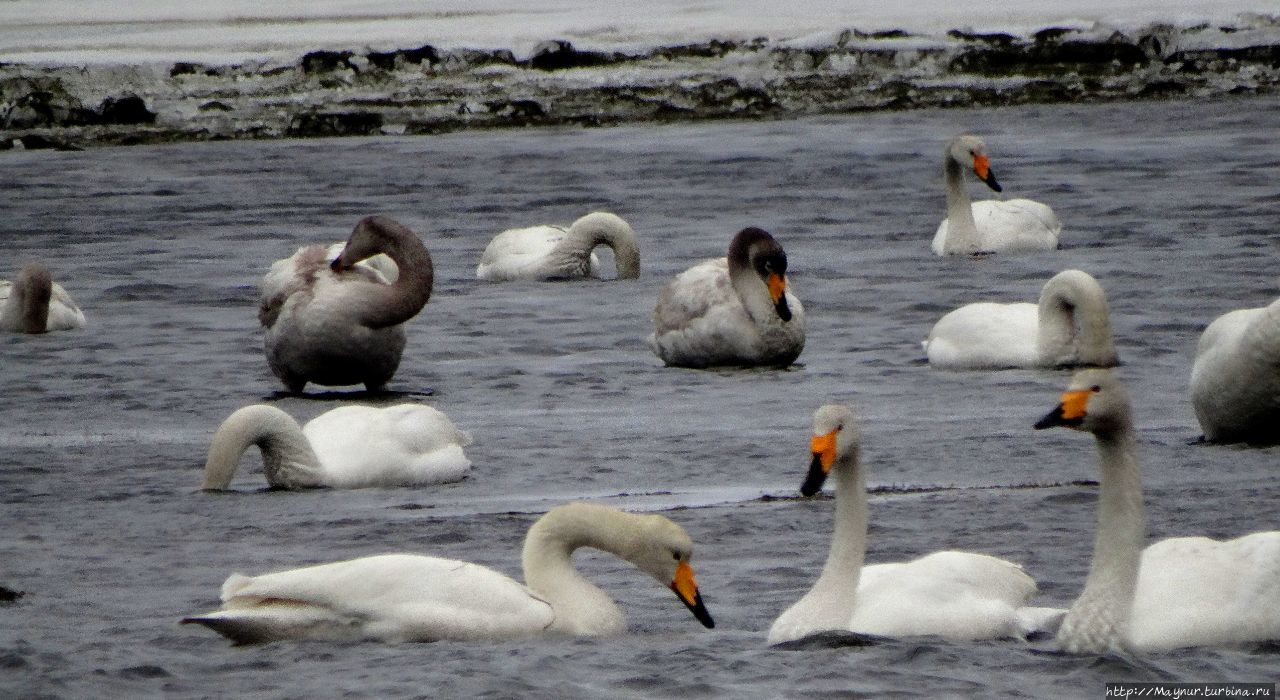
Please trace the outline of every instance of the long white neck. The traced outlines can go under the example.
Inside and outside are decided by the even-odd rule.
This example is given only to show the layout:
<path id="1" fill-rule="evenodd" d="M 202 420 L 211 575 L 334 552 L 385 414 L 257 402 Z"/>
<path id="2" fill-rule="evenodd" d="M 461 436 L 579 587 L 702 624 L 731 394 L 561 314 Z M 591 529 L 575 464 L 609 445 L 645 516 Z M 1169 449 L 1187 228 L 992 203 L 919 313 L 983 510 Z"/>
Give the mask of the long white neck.
<path id="1" fill-rule="evenodd" d="M 948 150 L 944 163 L 944 173 L 946 181 L 947 207 L 947 236 L 943 249 L 944 254 L 973 254 L 981 251 L 981 240 L 973 214 L 970 196 L 967 191 L 962 164 L 953 157 Z"/>
<path id="2" fill-rule="evenodd" d="M 582 576 L 571 564 L 572 553 L 579 547 L 590 547 L 606 551 L 633 562 L 640 545 L 638 536 L 644 516 L 622 512 L 595 504 L 574 503 L 551 510 L 528 530 L 522 553 L 522 562 L 526 586 L 550 604 L 556 614 L 555 629 L 576 634 L 604 634 L 622 632 L 625 628 L 625 619 L 620 609 L 608 594 Z"/>
<path id="3" fill-rule="evenodd" d="M 1136 440 L 1131 423 L 1126 417 L 1116 429 L 1096 436 L 1101 468 L 1097 527 L 1090 569 L 1083 591 L 1068 612 L 1058 633 L 1058 639 L 1065 650 L 1074 653 L 1098 653 L 1122 648 L 1136 588 L 1145 536 L 1145 528 L 1140 469 L 1136 456 Z"/>
<path id="4" fill-rule="evenodd" d="M 1079 271 L 1069 270 L 1057 275 L 1046 284 L 1039 301 L 1037 345 L 1041 364 L 1047 366 L 1067 366 L 1082 365 L 1108 367 L 1118 365 L 1118 358 L 1113 344 L 1108 305 L 1103 290 L 1091 276 Z"/>
<path id="5" fill-rule="evenodd" d="M 821 574 L 808 595 L 819 595 L 835 606 L 831 612 L 846 619 L 853 613 L 860 574 L 865 558 L 868 521 L 868 508 L 865 471 L 859 464 L 859 448 L 854 448 L 839 457 L 832 467 L 836 485 L 836 503 L 834 527 L 829 553 Z"/>
<path id="6" fill-rule="evenodd" d="M 633 279 L 639 277 L 640 265 L 640 252 L 635 234 L 631 227 L 621 218 L 605 212 L 594 212 L 578 219 L 566 232 L 565 236 L 556 248 L 555 254 L 572 258 L 585 272 L 591 251 L 598 245 L 607 245 L 614 253 L 617 279 Z"/>
<path id="7" fill-rule="evenodd" d="M 204 471 L 203 489 L 224 489 L 229 485 L 244 452 L 252 445 L 257 445 L 261 450 L 267 482 L 274 488 L 305 488 L 325 485 L 323 471 L 318 459 L 296 420 L 281 410 L 267 405 L 252 405 L 237 410 L 220 425 L 211 442 Z"/>
<path id="8" fill-rule="evenodd" d="M 732 257 L 729 260 L 729 270 L 730 282 L 749 315 L 756 324 L 761 327 L 761 332 L 767 332 L 770 327 L 781 326 L 783 323 L 770 296 L 766 283 L 747 261 L 738 266 Z"/>

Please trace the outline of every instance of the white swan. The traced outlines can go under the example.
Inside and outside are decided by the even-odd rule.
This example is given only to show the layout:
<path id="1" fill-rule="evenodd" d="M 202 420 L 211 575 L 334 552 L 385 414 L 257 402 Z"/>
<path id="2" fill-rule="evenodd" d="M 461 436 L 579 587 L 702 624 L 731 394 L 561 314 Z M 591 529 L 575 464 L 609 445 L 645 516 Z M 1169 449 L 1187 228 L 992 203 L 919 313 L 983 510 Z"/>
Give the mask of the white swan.
<path id="1" fill-rule="evenodd" d="M 332 386 L 362 383 L 371 391 L 382 388 L 397 369 L 406 340 L 402 325 L 425 306 L 432 290 L 433 272 L 430 256 L 414 232 L 388 217 L 372 216 L 359 221 L 340 255 L 329 262 L 324 245 L 302 247 L 290 258 L 275 262 L 263 280 L 259 318 L 265 328 L 264 349 L 271 369 L 290 391 L 301 392 L 308 382 Z M 381 253 L 389 257 L 395 266 L 358 263 Z M 390 267 L 394 267 L 395 279 L 390 281 Z"/>
<path id="2" fill-rule="evenodd" d="M 864 566 L 868 518 L 865 469 L 859 462 L 860 432 L 851 409 L 842 405 L 826 405 L 815 411 L 812 443 L 813 460 L 800 493 L 809 496 L 819 492 L 829 471 L 836 476 L 835 527 L 826 564 L 811 590 L 778 617 L 768 633 L 768 643 L 775 644 L 830 630 L 844 630 L 889 637 L 935 635 L 953 639 L 985 639 L 1022 636 L 1049 622 L 1059 611 L 1024 606 L 1036 590 L 1036 583 L 1016 564 L 987 555 L 955 551 L 939 551 L 909 562 Z"/>
<path id="3" fill-rule="evenodd" d="M 493 281 L 528 280 L 555 280 L 600 277 L 600 263 L 593 250 L 602 243 L 614 251 L 617 279 L 634 279 L 640 275 L 640 253 L 635 233 L 629 224 L 616 215 L 605 212 L 592 212 L 578 219 L 569 228 L 547 225 L 507 230 L 498 234 L 486 247 L 476 271 L 477 279 Z"/>
<path id="4" fill-rule="evenodd" d="M 462 449 L 471 442 L 469 435 L 457 428 L 444 413 L 426 405 L 404 404 L 381 408 L 353 405 L 335 408 L 315 418 L 302 427 L 284 411 L 261 403 L 240 408 L 223 421 L 210 442 L 202 489 L 225 489 L 229 485 L 244 452 L 252 445 L 260 447 L 267 481 L 274 488 L 301 488 L 316 487 L 355 488 L 446 483 L 463 479 L 471 466 Z"/>
<path id="5" fill-rule="evenodd" d="M 1073 378 L 1057 407 L 1034 426 L 1038 429 L 1061 425 L 1095 434 L 1101 475 L 1094 549 L 1084 589 L 1069 610 L 1056 636 L 1063 649 L 1073 653 L 1101 653 L 1113 650 L 1156 651 L 1195 646 L 1213 646 L 1280 640 L 1280 531 L 1259 532 L 1225 542 L 1199 537 L 1170 538 L 1143 548 L 1146 533 L 1136 438 L 1128 394 L 1111 370 L 1081 370 Z"/>
<path id="6" fill-rule="evenodd" d="M 923 345 L 929 364 L 946 369 L 982 369 L 1087 366 L 1115 366 L 1118 359 L 1113 343 L 1107 302 L 1102 288 L 1092 276 L 1079 270 L 1067 270 L 1057 274 L 1044 285 L 1038 303 L 973 303 L 948 312 L 934 325 Z"/>
<path id="7" fill-rule="evenodd" d="M 652 318 L 655 331 L 647 338 L 651 348 L 668 366 L 701 367 L 730 365 L 747 366 L 787 366 L 802 352 L 805 339 L 805 319 L 802 305 L 789 288 L 786 277 L 787 261 L 785 252 L 769 233 L 752 227 L 741 230 L 730 243 L 727 257 L 703 261 L 680 274 L 660 293 Z"/>
<path id="8" fill-rule="evenodd" d="M 48 268 L 40 263 L 29 263 L 22 268 L 14 282 L 0 280 L 0 330 L 25 333 L 40 333 L 81 328 L 86 324 L 85 316 L 62 286 L 53 282 Z"/>
<path id="9" fill-rule="evenodd" d="M 592 547 L 616 554 L 671 588 L 706 628 L 715 626 L 698 592 L 691 565 L 692 541 L 680 526 L 659 514 L 638 515 L 595 504 L 573 503 L 553 508 L 528 530 L 522 556 L 526 586 L 487 567 L 461 561 L 409 554 L 387 554 L 250 577 L 234 573 L 222 586 L 223 610 L 187 618 L 182 622 L 203 624 L 240 644 L 286 639 L 414 641 L 500 639 L 555 632 L 576 635 L 617 634 L 627 629 L 622 611 L 605 592 L 588 581 L 570 564 L 573 551 L 580 547 Z"/>
<path id="10" fill-rule="evenodd" d="M 984 142 L 976 136 L 960 135 L 946 146 L 944 167 L 947 189 L 947 216 L 939 226 L 932 243 L 933 253 L 943 255 L 1052 250 L 1057 248 L 1061 225 L 1051 208 L 1041 203 L 1026 199 L 971 201 L 965 185 L 964 169 L 969 168 L 995 192 L 1002 190 L 991 170 Z"/>
<path id="11" fill-rule="evenodd" d="M 1222 442 L 1246 441 L 1268 443 L 1280 442 L 1280 298 L 1265 307 L 1232 311 L 1217 318 L 1207 327 L 1200 339 L 1191 375 L 1191 391 L 1194 410 L 1207 440 Z"/>

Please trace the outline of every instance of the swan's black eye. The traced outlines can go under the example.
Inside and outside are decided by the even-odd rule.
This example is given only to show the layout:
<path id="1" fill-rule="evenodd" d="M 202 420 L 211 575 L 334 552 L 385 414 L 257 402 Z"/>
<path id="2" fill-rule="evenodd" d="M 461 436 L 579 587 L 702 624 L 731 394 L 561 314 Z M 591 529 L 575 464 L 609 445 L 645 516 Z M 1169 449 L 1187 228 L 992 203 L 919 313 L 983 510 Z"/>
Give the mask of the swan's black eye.
<path id="1" fill-rule="evenodd" d="M 836 426 L 836 431 L 838 432 L 843 430 L 844 426 L 842 423 Z"/>
<path id="2" fill-rule="evenodd" d="M 1101 391 L 1101 389 L 1100 385 L 1095 385 L 1091 387 L 1091 391 L 1095 393 L 1097 393 Z"/>
<path id="3" fill-rule="evenodd" d="M 672 552 L 673 555 L 673 559 L 679 561 L 681 557 L 679 552 L 674 550 Z"/>

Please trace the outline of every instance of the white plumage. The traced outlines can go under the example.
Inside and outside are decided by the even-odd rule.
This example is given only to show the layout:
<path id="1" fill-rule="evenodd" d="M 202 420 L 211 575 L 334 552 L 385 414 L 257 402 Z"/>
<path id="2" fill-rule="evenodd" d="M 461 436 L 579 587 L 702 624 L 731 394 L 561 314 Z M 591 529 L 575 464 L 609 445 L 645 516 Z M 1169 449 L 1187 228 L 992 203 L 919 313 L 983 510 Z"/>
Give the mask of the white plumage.
<path id="1" fill-rule="evenodd" d="M 476 271 L 476 278 L 489 281 L 534 280 L 558 280 L 600 277 L 600 262 L 593 249 L 599 245 L 608 245 L 614 251 L 617 279 L 632 279 L 638 277 L 640 268 L 640 253 L 636 236 L 631 226 L 618 216 L 605 212 L 593 212 L 580 218 L 569 227 L 546 225 L 506 230 L 497 235 L 486 247 Z"/>
<path id="2" fill-rule="evenodd" d="M 1206 439 L 1219 442 L 1248 441 L 1263 443 L 1280 443 L 1280 298 L 1265 307 L 1231 311 L 1215 319 L 1206 329 L 1200 338 L 1190 380 L 1192 404 Z"/>

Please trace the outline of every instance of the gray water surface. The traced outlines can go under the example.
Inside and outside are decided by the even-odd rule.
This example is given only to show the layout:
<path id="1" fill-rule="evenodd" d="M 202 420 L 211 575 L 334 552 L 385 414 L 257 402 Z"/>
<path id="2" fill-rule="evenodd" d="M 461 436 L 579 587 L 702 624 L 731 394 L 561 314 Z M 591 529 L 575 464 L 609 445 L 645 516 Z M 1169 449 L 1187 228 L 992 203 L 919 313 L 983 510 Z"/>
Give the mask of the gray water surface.
<path id="1" fill-rule="evenodd" d="M 1056 656 L 1019 642 L 886 641 L 861 647 L 819 641 L 800 649 L 768 649 L 763 640 L 773 618 L 808 588 L 826 555 L 833 505 L 829 499 L 792 500 L 807 467 L 810 414 L 829 400 L 850 402 L 861 416 L 871 485 L 896 487 L 873 497 L 869 562 L 894 560 L 948 547 L 987 552 L 1023 563 L 1041 585 L 1040 605 L 1068 605 L 1083 583 L 1094 524 L 1095 456 L 1091 438 L 1068 431 L 1033 432 L 1031 425 L 1055 404 L 1070 375 L 1060 371 L 938 372 L 923 362 L 919 341 L 947 309 L 975 300 L 1033 301 L 1050 275 L 1072 266 L 1095 274 L 1109 294 L 1121 369 L 1135 400 L 1152 538 L 1197 533 L 1225 537 L 1278 527 L 1280 449 L 1201 445 L 1187 381 L 1200 330 L 1225 310 L 1268 303 L 1280 294 L 1277 99 L 1255 98 L 894 113 L 787 121 L 471 133 L 432 137 L 217 143 L 0 155 L 0 213 L 10 275 L 27 259 L 43 259 L 83 307 L 90 323 L 82 332 L 0 338 L 0 584 L 28 594 L 0 608 L 0 690 L 12 697 L 205 696 L 776 697 L 869 694 L 1100 697 L 1107 680 L 1276 681 L 1275 651 L 1191 650 L 1137 659 Z M 198 492 L 205 449 L 216 425 L 236 407 L 267 399 L 303 421 L 339 404 L 343 397 L 282 397 L 262 355 L 255 286 L 270 263 L 307 243 L 344 239 L 358 218 L 378 212 L 400 219 L 421 235 L 436 261 L 433 299 L 408 326 L 408 350 L 390 389 L 440 408 L 474 436 L 472 477 L 440 487 L 267 493 L 257 457 L 246 458 L 229 494 Z M 580 497 L 668 514 L 694 537 L 697 575 L 717 628 L 704 631 L 667 591 L 616 559 L 586 552 L 575 560 L 627 610 L 634 633 L 604 640 L 551 639 L 407 645 L 292 643 L 235 649 L 206 629 L 178 625 L 180 617 L 214 608 L 225 577 L 398 550 L 470 559 L 518 576 L 520 539 L 541 511 Z M 805 304 L 810 335 L 799 365 L 787 371 L 665 369 L 644 344 L 653 303 L 667 279 L 701 258 L 722 255 L 732 234 L 748 224 L 769 229 L 787 249 L 793 288 Z M 944 209 L 940 157 L 946 140 L 965 129 L 984 135 L 1005 194 L 1049 202 L 1064 222 L 1061 251 L 977 259 L 933 257 L 928 245 Z M 637 281 L 491 285 L 472 278 L 486 241 L 505 227 L 572 220 L 596 208 L 624 216 L 641 236 L 643 273 Z"/>

